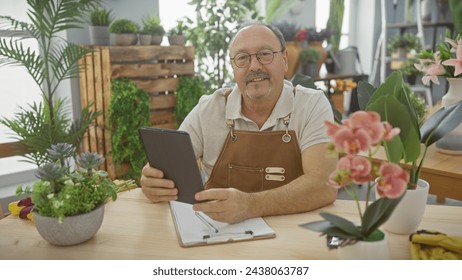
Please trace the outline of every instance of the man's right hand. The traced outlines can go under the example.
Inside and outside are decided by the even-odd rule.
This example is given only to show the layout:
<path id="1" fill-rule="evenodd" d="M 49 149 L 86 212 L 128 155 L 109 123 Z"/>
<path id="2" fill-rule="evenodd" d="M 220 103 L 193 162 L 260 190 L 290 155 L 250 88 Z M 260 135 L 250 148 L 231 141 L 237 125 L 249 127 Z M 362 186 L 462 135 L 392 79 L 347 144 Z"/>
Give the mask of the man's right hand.
<path id="1" fill-rule="evenodd" d="M 176 200 L 177 198 L 178 190 L 175 186 L 175 184 L 172 180 L 164 179 L 164 175 L 162 171 L 158 169 L 151 167 L 147 163 L 142 170 L 140 182 L 143 192 L 147 198 L 153 202 L 157 203 L 158 202 Z"/>

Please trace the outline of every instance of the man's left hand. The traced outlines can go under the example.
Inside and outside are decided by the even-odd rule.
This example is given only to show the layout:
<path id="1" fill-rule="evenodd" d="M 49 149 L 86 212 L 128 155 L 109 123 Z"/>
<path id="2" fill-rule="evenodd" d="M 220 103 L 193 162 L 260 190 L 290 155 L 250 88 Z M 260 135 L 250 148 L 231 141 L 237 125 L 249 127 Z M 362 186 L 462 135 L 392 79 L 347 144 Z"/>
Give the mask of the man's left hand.
<path id="1" fill-rule="evenodd" d="M 214 188 L 199 192 L 195 196 L 196 200 L 205 202 L 196 203 L 193 207 L 193 211 L 201 211 L 213 219 L 217 221 L 229 223 L 236 223 L 246 219 L 249 217 L 250 210 L 252 206 L 252 194 L 243 192 L 233 188 Z"/>

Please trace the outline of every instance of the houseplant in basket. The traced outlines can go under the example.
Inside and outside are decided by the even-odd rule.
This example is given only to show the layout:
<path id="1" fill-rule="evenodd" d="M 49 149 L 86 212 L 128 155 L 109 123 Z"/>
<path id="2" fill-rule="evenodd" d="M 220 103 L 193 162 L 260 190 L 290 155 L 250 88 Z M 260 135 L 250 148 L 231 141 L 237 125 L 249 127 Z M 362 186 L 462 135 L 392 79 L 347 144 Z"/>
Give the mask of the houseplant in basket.
<path id="1" fill-rule="evenodd" d="M 417 229 L 424 214 L 429 188 L 428 183 L 420 178 L 420 173 L 427 154 L 428 147 L 458 126 L 462 120 L 462 101 L 441 109 L 430 116 L 420 125 L 418 115 L 409 97 L 409 88 L 403 81 L 402 72 L 394 71 L 378 89 L 365 82 L 359 82 L 358 87 L 358 98 L 361 109 L 378 112 L 382 119 L 388 122 L 394 127 L 400 128 L 401 132 L 398 137 L 383 145 L 388 161 L 395 163 L 402 163 L 407 164 L 409 172 L 409 179 L 405 195 L 390 219 L 384 224 L 384 228 L 395 233 L 406 234 L 412 233 Z"/>
<path id="2" fill-rule="evenodd" d="M 139 32 L 139 27 L 136 22 L 128 19 L 122 18 L 114 19 L 109 26 L 110 37 L 111 45 L 127 46 L 132 45 L 136 45 L 138 41 L 137 33 Z"/>
<path id="3" fill-rule="evenodd" d="M 89 28 L 90 36 L 90 41 L 92 45 L 109 45 L 109 25 L 113 19 L 112 15 L 112 11 L 102 6 L 96 6 L 90 11 L 89 16 L 89 20 L 90 24 Z"/>
<path id="4" fill-rule="evenodd" d="M 388 162 L 382 163 L 379 169 L 372 168 L 372 157 L 377 150 L 377 145 L 391 141 L 401 132 L 398 128 L 392 128 L 388 122 L 381 122 L 380 115 L 375 112 L 358 111 L 351 114 L 349 118 L 341 124 L 326 121 L 327 131 L 332 140 L 331 151 L 346 153 L 338 162 L 336 170 L 329 176 L 329 183 L 335 187 L 344 189 L 356 202 L 360 224 L 349 221 L 342 217 L 324 212 L 320 214 L 325 220 L 307 223 L 303 227 L 326 234 L 330 238 L 334 237 L 340 239 L 339 258 L 354 259 L 389 259 L 386 234 L 378 228 L 388 219 L 398 203 L 406 188 L 409 176 L 399 165 Z M 355 184 L 362 184 L 367 182 L 367 194 L 365 203 L 360 202 L 355 189 Z M 377 189 L 385 196 L 369 204 L 369 198 L 374 185 L 371 179 L 376 178 Z M 367 158 L 359 155 L 360 151 L 367 153 Z M 357 255 L 352 254 L 356 251 L 361 252 Z"/>
<path id="5" fill-rule="evenodd" d="M 67 143 L 59 143 L 50 147 L 47 151 L 48 162 L 38 168 L 36 175 L 40 180 L 36 182 L 30 187 L 18 187 L 17 195 L 24 194 L 32 198 L 34 222 L 40 235 L 51 244 L 58 245 L 73 245 L 81 243 L 93 237 L 100 227 L 103 219 L 105 202 L 109 199 L 116 200 L 117 194 L 117 186 L 108 176 L 107 172 L 102 170 L 94 170 L 104 162 L 104 158 L 95 153 L 82 153 L 76 157 L 77 167 L 73 168 L 71 160 L 75 155 L 75 147 Z"/>

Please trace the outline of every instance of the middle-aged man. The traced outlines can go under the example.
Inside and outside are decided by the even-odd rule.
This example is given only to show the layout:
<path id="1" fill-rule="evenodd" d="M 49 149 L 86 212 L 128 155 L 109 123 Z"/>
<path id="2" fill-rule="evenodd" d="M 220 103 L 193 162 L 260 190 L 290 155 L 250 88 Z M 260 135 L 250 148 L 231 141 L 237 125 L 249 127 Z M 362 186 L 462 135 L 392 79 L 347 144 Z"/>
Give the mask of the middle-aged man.
<path id="1" fill-rule="evenodd" d="M 336 198 L 337 191 L 326 184 L 329 174 L 334 170 L 337 159 L 326 155 L 328 138 L 324 124 L 325 120 L 333 121 L 333 114 L 329 103 L 323 92 L 298 86 L 294 88 L 290 82 L 283 80 L 287 67 L 287 53 L 283 36 L 277 28 L 257 22 L 252 22 L 240 28 L 230 43 L 230 57 L 236 84 L 233 88 L 222 88 L 210 95 L 203 96 L 178 129 L 186 131 L 190 134 L 196 157 L 200 161 L 205 180 L 205 190 L 196 194 L 196 200 L 201 201 L 193 206 L 194 210 L 203 212 L 213 219 L 224 222 L 233 223 L 254 217 L 295 213 L 309 211 L 332 203 Z M 153 202 L 176 200 L 178 191 L 173 181 L 163 178 L 163 172 L 147 165 L 142 170 L 141 184 L 144 194 Z"/>

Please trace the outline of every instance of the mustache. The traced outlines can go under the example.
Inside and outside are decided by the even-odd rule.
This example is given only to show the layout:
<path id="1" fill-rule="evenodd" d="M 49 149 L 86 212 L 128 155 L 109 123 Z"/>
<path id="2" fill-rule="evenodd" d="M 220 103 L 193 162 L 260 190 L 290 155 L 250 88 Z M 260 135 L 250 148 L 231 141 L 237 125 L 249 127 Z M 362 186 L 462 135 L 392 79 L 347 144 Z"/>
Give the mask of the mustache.
<path id="1" fill-rule="evenodd" d="M 245 82 L 248 83 L 254 79 L 269 79 L 270 77 L 271 76 L 267 73 L 263 72 L 253 72 L 246 76 Z"/>

